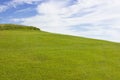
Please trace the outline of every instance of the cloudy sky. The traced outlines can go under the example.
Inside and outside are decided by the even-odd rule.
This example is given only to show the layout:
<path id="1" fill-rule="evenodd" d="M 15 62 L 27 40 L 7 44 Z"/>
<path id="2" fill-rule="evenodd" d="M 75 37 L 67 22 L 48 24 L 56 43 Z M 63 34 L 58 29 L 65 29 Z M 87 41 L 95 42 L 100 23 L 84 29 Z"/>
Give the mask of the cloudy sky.
<path id="1" fill-rule="evenodd" d="M 38 27 L 42 30 L 50 32 L 57 33 L 68 34 L 73 35 L 86 37 L 100 39 L 118 42 L 120 42 L 120 0 L 0 0 L 0 23 L 14 23 L 19 24 L 30 25 Z"/>

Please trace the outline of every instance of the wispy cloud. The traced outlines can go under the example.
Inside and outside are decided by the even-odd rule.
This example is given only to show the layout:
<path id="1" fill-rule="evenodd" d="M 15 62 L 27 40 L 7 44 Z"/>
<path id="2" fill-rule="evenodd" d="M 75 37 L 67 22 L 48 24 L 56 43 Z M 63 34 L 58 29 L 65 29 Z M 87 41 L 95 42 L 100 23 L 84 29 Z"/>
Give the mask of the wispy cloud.
<path id="1" fill-rule="evenodd" d="M 18 5 L 27 4 L 31 4 L 36 3 L 41 1 L 43 0 L 12 0 L 10 1 L 3 4 L 5 5 L 0 5 L 0 12 L 6 11 L 8 9 L 12 7 L 17 7 Z"/>
<path id="2" fill-rule="evenodd" d="M 8 7 L 5 5 L 0 5 L 0 12 L 1 12 L 5 11 Z"/>
<path id="3" fill-rule="evenodd" d="M 17 19 L 15 20 L 22 22 L 22 24 L 31 25 L 39 27 L 44 30 L 52 32 L 67 34 L 89 37 L 103 39 L 107 40 L 118 41 L 120 42 L 120 36 L 119 38 L 120 30 L 120 8 L 119 10 L 120 5 L 120 1 L 118 0 L 49 0 L 45 2 L 42 2 L 44 3 L 38 5 L 36 9 L 38 13 L 36 16 L 31 17 L 27 18 Z M 85 26 L 83 25 L 88 24 Z M 79 29 L 78 27 L 79 25 Z M 84 31 L 83 29 L 84 27 Z M 72 2 L 73 1 L 75 2 Z"/>
<path id="4" fill-rule="evenodd" d="M 29 8 L 21 9 L 16 11 L 15 13 L 19 13 L 31 11 L 32 10 L 29 6 Z"/>

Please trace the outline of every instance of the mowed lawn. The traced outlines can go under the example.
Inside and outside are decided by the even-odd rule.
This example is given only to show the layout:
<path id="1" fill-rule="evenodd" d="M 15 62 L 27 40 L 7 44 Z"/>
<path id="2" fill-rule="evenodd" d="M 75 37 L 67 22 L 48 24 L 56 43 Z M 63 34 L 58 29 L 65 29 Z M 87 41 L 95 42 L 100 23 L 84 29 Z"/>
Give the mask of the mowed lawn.
<path id="1" fill-rule="evenodd" d="M 5 31 L 0 31 L 0 80 L 120 80 L 120 43 L 115 43 L 104 41 L 92 39 L 70 36 L 55 34 L 45 32 L 41 31 L 34 31 L 30 30 L 26 31 L 14 30 L 3 30 Z"/>

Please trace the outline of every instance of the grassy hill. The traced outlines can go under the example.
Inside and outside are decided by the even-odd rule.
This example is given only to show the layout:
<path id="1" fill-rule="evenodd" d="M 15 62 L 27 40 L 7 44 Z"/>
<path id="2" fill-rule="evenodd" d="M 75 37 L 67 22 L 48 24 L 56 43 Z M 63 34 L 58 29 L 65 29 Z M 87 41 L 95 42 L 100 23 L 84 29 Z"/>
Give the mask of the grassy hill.
<path id="1" fill-rule="evenodd" d="M 39 30 L 41 29 L 31 26 L 26 26 L 22 25 L 10 24 L 0 24 L 0 30 Z"/>
<path id="2" fill-rule="evenodd" d="M 119 43 L 115 43 L 104 41 L 79 37 L 68 36 L 49 33 L 37 30 L 26 30 L 28 31 L 22 30 L 17 30 L 13 29 L 15 30 L 1 30 L 0 33 L 0 80 L 119 80 L 120 78 L 120 45 Z"/>

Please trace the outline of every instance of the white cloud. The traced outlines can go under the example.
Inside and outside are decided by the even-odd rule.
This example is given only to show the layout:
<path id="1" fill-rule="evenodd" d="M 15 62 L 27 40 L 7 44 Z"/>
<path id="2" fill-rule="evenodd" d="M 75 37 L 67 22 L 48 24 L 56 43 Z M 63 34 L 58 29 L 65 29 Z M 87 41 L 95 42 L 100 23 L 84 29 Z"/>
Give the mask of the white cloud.
<path id="1" fill-rule="evenodd" d="M 30 8 L 21 9 L 16 11 L 15 13 L 19 13 L 31 11 L 33 10 L 29 7 Z"/>
<path id="2" fill-rule="evenodd" d="M 12 0 L 8 2 L 3 5 L 0 5 L 0 12 L 6 11 L 8 9 L 12 7 L 17 7 L 15 6 L 21 5 L 25 3 L 27 4 L 31 4 L 36 3 L 41 1 L 43 0 Z"/>
<path id="3" fill-rule="evenodd" d="M 38 2 L 42 0 L 13 0 L 7 3 L 8 6 L 15 6 L 20 5 L 25 3 L 28 4 L 32 4 L 34 2 Z"/>
<path id="4" fill-rule="evenodd" d="M 79 36 L 83 36 L 87 37 L 103 39 L 107 40 L 116 41 L 120 42 L 120 36 L 119 38 L 120 30 L 120 1 L 118 0 L 79 0 L 73 4 L 71 5 L 69 5 L 71 0 L 50 0 L 45 2 L 44 2 L 37 7 L 36 10 L 38 11 L 38 15 L 32 17 L 20 19 L 18 19 L 18 21 L 22 21 L 22 24 L 29 25 L 37 26 L 46 31 L 54 32 L 59 33 L 75 35 Z M 82 24 L 90 24 L 86 26 L 80 26 Z M 81 28 L 85 28 L 86 30 L 83 31 Z M 77 28 L 78 26 L 80 27 L 78 31 Z M 74 29 L 74 30 L 72 29 L 73 27 Z M 93 26 L 90 26 L 91 25 Z"/>
<path id="5" fill-rule="evenodd" d="M 7 8 L 8 7 L 4 5 L 0 5 L 0 12 L 2 12 L 6 10 Z"/>

